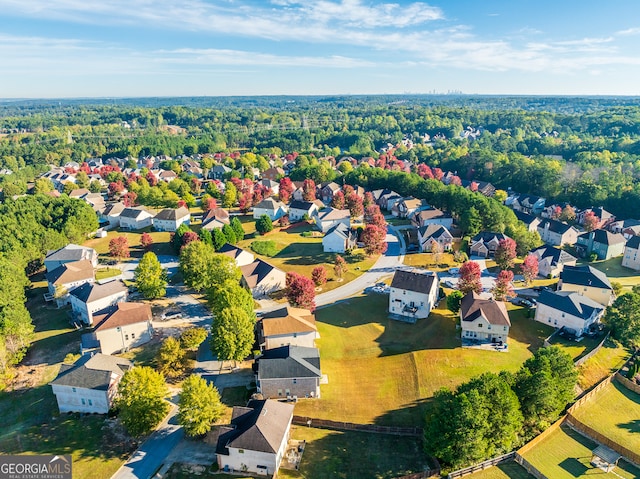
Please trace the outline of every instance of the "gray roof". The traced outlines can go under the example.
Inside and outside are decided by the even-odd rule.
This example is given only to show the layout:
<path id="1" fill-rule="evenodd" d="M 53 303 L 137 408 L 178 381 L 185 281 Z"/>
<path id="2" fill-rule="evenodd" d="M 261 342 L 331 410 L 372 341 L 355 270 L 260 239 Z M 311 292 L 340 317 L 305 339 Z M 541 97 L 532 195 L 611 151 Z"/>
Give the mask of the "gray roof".
<path id="1" fill-rule="evenodd" d="M 49 250 L 46 255 L 45 261 L 67 261 L 65 262 L 79 261 L 85 259 L 89 259 L 97 255 L 94 249 L 74 244 L 69 244 L 56 250 Z"/>
<path id="2" fill-rule="evenodd" d="M 463 321 L 473 321 L 482 316 L 492 325 L 510 326 L 511 325 L 504 301 L 497 301 L 493 299 L 483 299 L 472 290 L 461 299 L 461 312 Z"/>
<path id="3" fill-rule="evenodd" d="M 272 198 L 266 198 L 261 201 L 252 208 L 254 208 L 276 210 L 280 208 L 286 208 L 285 204 Z"/>
<path id="4" fill-rule="evenodd" d="M 331 234 L 337 234 L 346 240 L 347 239 L 352 240 L 350 241 L 355 241 L 356 235 L 355 231 L 348 226 L 343 223 L 337 223 L 329 229 L 325 235 L 325 238 Z"/>
<path id="5" fill-rule="evenodd" d="M 309 211 L 314 205 L 315 204 L 311 202 L 301 201 L 297 201 L 295 200 L 290 202 L 289 207 L 291 209 L 296 209 L 305 211 Z"/>
<path id="6" fill-rule="evenodd" d="M 98 353 L 92 356 L 84 355 L 72 365 L 62 365 L 59 374 L 50 384 L 55 385 L 77 387 L 91 389 L 102 390 L 107 391 L 111 381 L 111 375 L 115 374 L 119 376 L 123 376 L 125 371 L 133 367 L 133 363 L 126 359 Z"/>
<path id="7" fill-rule="evenodd" d="M 539 229 L 547 229 L 552 232 L 560 234 L 564 234 L 573 227 L 566 223 L 551 219 L 543 219 L 538 226 Z"/>
<path id="8" fill-rule="evenodd" d="M 552 258 L 551 265 L 557 265 L 575 261 L 578 261 L 575 257 L 565 251 L 555 247 L 546 245 L 544 245 L 530 251 L 530 253 L 534 254 L 540 259 L 544 259 L 550 257 Z"/>
<path id="9" fill-rule="evenodd" d="M 590 318 L 595 310 L 599 312 L 604 310 L 603 306 L 587 297 L 583 296 L 576 292 L 566 291 L 552 292 L 546 291 L 542 291 L 538 298 L 538 305 L 544 305 L 582 319 L 586 320 Z"/>
<path id="10" fill-rule="evenodd" d="M 128 289 L 122 280 L 113 280 L 115 281 L 110 281 L 103 284 L 86 283 L 76 288 L 69 293 L 84 303 L 88 303 L 114 295 L 128 291 Z"/>
<path id="11" fill-rule="evenodd" d="M 105 207 L 102 213 L 105 216 L 116 216 L 120 215 L 122 211 L 126 208 L 122 202 L 118 202 L 116 203 L 110 204 Z"/>
<path id="12" fill-rule="evenodd" d="M 563 270 L 560 274 L 560 280 L 564 283 L 608 289 L 612 289 L 611 283 L 604 273 L 588 265 L 582 265 L 580 266 L 565 266 Z"/>
<path id="13" fill-rule="evenodd" d="M 171 221 L 175 221 L 190 215 L 190 211 L 185 207 L 175 208 L 177 209 L 170 208 L 164 209 L 158 213 L 156 215 L 154 219 L 161 220 Z"/>
<path id="14" fill-rule="evenodd" d="M 286 436 L 288 427 L 293 417 L 294 405 L 268 399 L 266 400 L 250 400 L 246 407 L 235 406 L 232 413 L 231 428 L 219 436 L 215 453 L 229 455 L 228 447 L 240 449 L 270 453 L 277 453 Z"/>
<path id="15" fill-rule="evenodd" d="M 617 233 L 612 233 L 608 231 L 602 229 L 599 229 L 581 234 L 577 237 L 588 241 L 591 235 L 593 235 L 593 241 L 605 245 L 612 245 L 625 243 L 626 241 L 625 237 L 621 234 Z"/>
<path id="16" fill-rule="evenodd" d="M 626 247 L 634 249 L 640 249 L 640 236 L 633 236 L 626 242 Z"/>
<path id="17" fill-rule="evenodd" d="M 143 208 L 138 207 L 134 208 L 132 207 L 128 207 L 121 211 L 120 217 L 131 218 L 138 218 L 141 214 L 145 213 L 149 213 Z"/>
<path id="18" fill-rule="evenodd" d="M 398 269 L 395 273 L 390 287 L 394 288 L 428 294 L 434 286 L 434 281 L 437 286 L 438 278 L 435 272 L 425 270 L 415 269 Z"/>
<path id="19" fill-rule="evenodd" d="M 240 267 L 243 276 L 249 288 L 254 288 L 263 281 L 265 277 L 267 277 L 272 270 L 277 269 L 276 267 L 260 259 L 256 259 L 253 263 L 246 265 Z"/>
<path id="20" fill-rule="evenodd" d="M 262 355 L 257 359 L 258 380 L 267 379 L 312 378 L 321 378 L 320 365 L 320 355 L 318 349 L 293 345 L 288 345 L 264 351 Z"/>
<path id="21" fill-rule="evenodd" d="M 508 238 L 504 233 L 492 232 L 488 232 L 484 231 L 475 235 L 471 240 L 471 244 L 474 244 L 478 242 L 486 243 L 490 242 L 495 238 L 498 242 Z"/>
<path id="22" fill-rule="evenodd" d="M 437 239 L 443 236 L 453 238 L 450 232 L 445 226 L 437 224 L 429 224 L 418 229 L 419 230 L 420 236 L 424 239 L 432 238 Z"/>

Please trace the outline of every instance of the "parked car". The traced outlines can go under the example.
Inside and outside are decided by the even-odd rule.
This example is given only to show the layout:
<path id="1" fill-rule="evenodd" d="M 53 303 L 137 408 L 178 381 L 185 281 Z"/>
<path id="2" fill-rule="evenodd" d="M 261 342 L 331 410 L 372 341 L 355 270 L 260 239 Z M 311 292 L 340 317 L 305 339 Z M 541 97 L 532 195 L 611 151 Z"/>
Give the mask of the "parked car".
<path id="1" fill-rule="evenodd" d="M 448 272 L 452 274 L 458 274 L 460 269 L 461 268 L 455 267 L 451 267 L 453 268 L 449 268 Z"/>
<path id="2" fill-rule="evenodd" d="M 167 311 L 161 315 L 161 320 L 169 320 L 178 319 L 182 318 L 182 312 L 180 311 L 173 310 L 171 311 Z"/>
<path id="3" fill-rule="evenodd" d="M 517 297 L 512 300 L 512 304 L 528 307 L 532 307 L 533 303 L 529 300 L 525 298 Z"/>

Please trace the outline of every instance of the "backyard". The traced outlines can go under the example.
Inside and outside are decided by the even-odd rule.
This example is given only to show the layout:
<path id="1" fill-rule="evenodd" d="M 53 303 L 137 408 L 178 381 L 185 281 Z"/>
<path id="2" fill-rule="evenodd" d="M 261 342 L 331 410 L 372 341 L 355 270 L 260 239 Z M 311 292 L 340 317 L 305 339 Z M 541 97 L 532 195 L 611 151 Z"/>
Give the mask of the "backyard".
<path id="1" fill-rule="evenodd" d="M 105 260 L 109 258 L 109 243 L 114 237 L 123 236 L 127 237 L 130 248 L 131 257 L 138 258 L 142 257 L 145 251 L 140 245 L 140 240 L 142 233 L 147 232 L 152 236 L 153 243 L 150 249 L 157 255 L 175 255 L 176 253 L 169 242 L 171 233 L 155 231 L 150 227 L 137 231 L 125 231 L 118 229 L 109 231 L 106 237 L 102 238 L 94 238 L 83 243 L 83 246 L 94 248 L 100 256 L 100 258 Z"/>
<path id="2" fill-rule="evenodd" d="M 510 461 L 484 470 L 470 475 L 469 479 L 532 479 L 533 477 L 527 471 L 514 461 Z"/>
<path id="3" fill-rule="evenodd" d="M 435 391 L 442 387 L 453 388 L 472 377 L 487 371 L 498 372 L 502 370 L 514 371 L 543 344 L 543 340 L 553 331 L 549 327 L 527 319 L 525 311 L 519 308 L 510 312 L 512 327 L 509 334 L 509 352 L 503 352 L 461 349 L 459 333 L 456 329 L 457 317 L 444 308 L 444 301 L 426 318 L 410 325 L 387 318 L 388 296 L 383 295 L 352 297 L 348 301 L 317 311 L 317 323 L 321 338 L 317 342 L 321 352 L 322 372 L 328 375 L 328 384 L 321 387 L 322 399 L 301 401 L 296 405 L 296 414 L 319 418 L 385 425 L 418 426 L 422 424 L 426 404 Z"/>
<path id="4" fill-rule="evenodd" d="M 640 284 L 640 276 L 637 271 L 626 268 L 621 265 L 622 261 L 622 255 L 605 261 L 598 261 L 590 263 L 583 263 L 590 265 L 599 270 L 605 273 L 610 281 L 620 283 L 624 288 L 628 292 L 632 287 Z"/>

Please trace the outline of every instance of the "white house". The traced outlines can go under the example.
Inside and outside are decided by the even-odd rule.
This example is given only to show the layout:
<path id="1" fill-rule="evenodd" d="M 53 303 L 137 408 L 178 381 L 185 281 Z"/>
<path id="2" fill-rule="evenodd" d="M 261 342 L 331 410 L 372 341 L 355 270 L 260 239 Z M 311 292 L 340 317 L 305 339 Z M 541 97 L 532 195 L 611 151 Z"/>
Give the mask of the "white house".
<path id="1" fill-rule="evenodd" d="M 390 287 L 389 306 L 390 318 L 411 323 L 415 323 L 418 319 L 425 318 L 428 316 L 438 300 L 439 280 L 435 272 L 414 268 L 396 270 Z"/>
<path id="2" fill-rule="evenodd" d="M 509 329 L 511 325 L 507 310 L 504 302 L 491 299 L 484 299 L 479 296 L 475 292 L 471 291 L 464 296 L 461 301 L 460 313 L 461 323 L 461 337 L 464 345 L 469 342 L 492 343 L 502 342 L 503 344 L 507 343 Z"/>
<path id="3" fill-rule="evenodd" d="M 254 262 L 255 258 L 253 254 L 248 251 L 232 245 L 225 243 L 216 253 L 224 254 L 235 260 L 236 266 L 240 267 L 248 265 Z"/>
<path id="4" fill-rule="evenodd" d="M 217 462 L 220 470 L 232 472 L 248 472 L 261 475 L 272 476 L 276 474 L 284 457 L 288 444 L 291 424 L 293 417 L 294 405 L 273 400 L 250 400 L 246 407 L 234 406 L 230 426 L 221 428 L 216 447 Z"/>
<path id="5" fill-rule="evenodd" d="M 117 386 L 126 371 L 133 367 L 133 363 L 127 359 L 101 354 L 96 354 L 92 356 L 82 356 L 72 365 L 61 364 L 58 376 L 50 383 L 61 413 L 72 412 L 106 414 L 111 407 L 114 398 L 117 392 Z"/>
<path id="6" fill-rule="evenodd" d="M 602 272 L 590 266 L 584 265 L 580 266 L 565 266 L 560 276 L 557 289 L 560 291 L 572 291 L 587 297 L 606 307 L 612 304 L 615 297 L 612 285 L 606 275 Z"/>
<path id="7" fill-rule="evenodd" d="M 94 314 L 94 322 L 95 326 L 93 332 L 87 334 L 103 354 L 111 354 L 127 350 L 141 345 L 151 340 L 153 333 L 151 322 L 152 318 L 151 308 L 148 304 L 138 303 L 121 302 L 105 310 Z M 90 342 L 83 339 L 85 345 Z"/>
<path id="8" fill-rule="evenodd" d="M 348 209 L 342 210 L 329 207 L 318 212 L 316 216 L 316 225 L 324 234 L 332 227 L 338 223 L 342 223 L 346 226 L 350 227 L 351 221 L 350 213 Z"/>
<path id="9" fill-rule="evenodd" d="M 544 219 L 537 225 L 537 231 L 544 242 L 550 245 L 557 246 L 562 246 L 566 244 L 571 245 L 576 244 L 579 233 L 577 229 L 566 223 L 551 219 Z"/>
<path id="10" fill-rule="evenodd" d="M 434 245 L 437 244 L 441 252 L 443 252 L 451 249 L 453 244 L 453 236 L 445 226 L 434 224 L 429 224 L 418 229 L 418 241 L 422 252 L 430 252 L 434 251 Z"/>
<path id="11" fill-rule="evenodd" d="M 305 347 L 293 345 L 286 345 L 280 347 L 264 350 L 256 360 L 257 366 L 256 383 L 258 392 L 269 398 L 283 398 L 295 396 L 301 398 L 320 398 L 320 383 L 322 379 L 319 350 L 314 347 Z"/>
<path id="12" fill-rule="evenodd" d="M 622 266 L 638 271 L 640 271 L 640 236 L 632 236 L 626 243 L 622 260 Z"/>
<path id="13" fill-rule="evenodd" d="M 605 309 L 602 305 L 594 301 L 587 297 L 571 291 L 550 292 L 546 291 L 542 291 L 538 298 L 535 316 L 536 321 L 558 328 L 563 328 L 567 331 L 579 337 L 588 331 L 591 325 L 599 322 L 604 313 Z"/>
<path id="14" fill-rule="evenodd" d="M 300 201 L 292 200 L 289 205 L 289 218 L 291 222 L 301 221 L 305 216 L 310 219 L 318 212 L 318 206 L 313 202 Z"/>
<path id="15" fill-rule="evenodd" d="M 557 277 L 562 271 L 565 265 L 572 266 L 576 265 L 577 259 L 573 256 L 565 251 L 553 246 L 544 245 L 530 251 L 530 253 L 538 258 L 538 263 L 539 275 L 545 277 Z"/>
<path id="16" fill-rule="evenodd" d="M 274 292 L 284 289 L 286 285 L 286 273 L 272 265 L 260 259 L 257 259 L 250 264 L 240 267 L 242 274 L 242 283 L 250 289 L 254 298 L 258 298 L 266 296 Z"/>
<path id="17" fill-rule="evenodd" d="M 56 299 L 58 307 L 69 303 L 69 293 L 78 287 L 86 283 L 92 283 L 95 281 L 94 276 L 94 269 L 92 263 L 88 260 L 82 260 L 63 264 L 45 275 L 48 283 L 48 289 L 50 296 Z"/>
<path id="18" fill-rule="evenodd" d="M 70 292 L 69 297 L 74 315 L 74 319 L 81 321 L 86 325 L 93 325 L 93 313 L 103 310 L 120 302 L 126 301 L 128 296 L 128 288 L 120 279 L 102 284 L 86 283 L 76 288 Z"/>
<path id="19" fill-rule="evenodd" d="M 181 224 L 189 225 L 191 216 L 188 208 L 184 207 L 180 207 L 175 209 L 172 208 L 164 209 L 158 213 L 156 215 L 153 219 L 153 225 L 156 230 L 163 231 L 175 232 Z"/>
<path id="20" fill-rule="evenodd" d="M 441 225 L 449 229 L 453 226 L 453 220 L 452 216 L 438 209 L 427 209 L 423 210 L 417 211 L 410 215 L 411 224 L 418 228 L 419 228 L 433 224 L 437 225 Z"/>
<path id="21" fill-rule="evenodd" d="M 98 263 L 98 254 L 95 249 L 73 244 L 69 244 L 56 250 L 49 250 L 46 254 L 44 261 L 44 265 L 47 271 L 50 272 L 66 263 L 75 262 L 85 260 L 89 260 L 93 267 L 97 267 Z"/>
<path id="22" fill-rule="evenodd" d="M 108 222 L 110 228 L 116 228 L 120 226 L 120 215 L 126 207 L 123 202 L 118 202 L 107 205 L 101 212 L 100 216 L 102 220 Z"/>
<path id="23" fill-rule="evenodd" d="M 138 230 L 152 225 L 154 215 L 141 207 L 128 207 L 123 210 L 119 216 L 120 222 L 121 229 Z"/>
<path id="24" fill-rule="evenodd" d="M 257 335 L 258 341 L 261 351 L 275 348 L 287 345 L 293 345 L 307 347 L 315 347 L 315 340 L 319 338 L 319 334 L 317 330 L 315 315 L 311 311 L 301 308 L 296 308 L 289 305 L 277 310 L 266 313 L 259 318 L 257 324 Z"/>
<path id="25" fill-rule="evenodd" d="M 357 243 L 357 233 L 343 223 L 337 223 L 327 231 L 322 240 L 323 250 L 324 252 L 345 253 L 346 251 L 356 247 Z"/>
<path id="26" fill-rule="evenodd" d="M 262 215 L 266 215 L 273 221 L 274 221 L 286 215 L 288 211 L 287 206 L 283 203 L 271 197 L 263 200 L 257 204 L 253 208 L 253 219 L 259 219 Z"/>

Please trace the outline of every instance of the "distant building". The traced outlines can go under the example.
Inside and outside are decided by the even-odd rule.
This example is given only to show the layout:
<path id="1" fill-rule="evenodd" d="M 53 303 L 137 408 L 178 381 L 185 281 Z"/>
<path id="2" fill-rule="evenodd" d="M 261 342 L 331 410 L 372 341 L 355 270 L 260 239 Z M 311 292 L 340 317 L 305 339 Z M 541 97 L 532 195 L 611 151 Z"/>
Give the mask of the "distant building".
<path id="1" fill-rule="evenodd" d="M 558 284 L 558 291 L 572 291 L 587 297 L 606 307 L 612 304 L 615 296 L 612 285 L 606 275 L 602 272 L 590 266 L 582 265 L 584 266 L 565 266 L 560 276 Z"/>
<path id="2" fill-rule="evenodd" d="M 632 236 L 626 243 L 624 252 L 622 260 L 622 266 L 638 271 L 640 271 L 640 236 Z"/>

